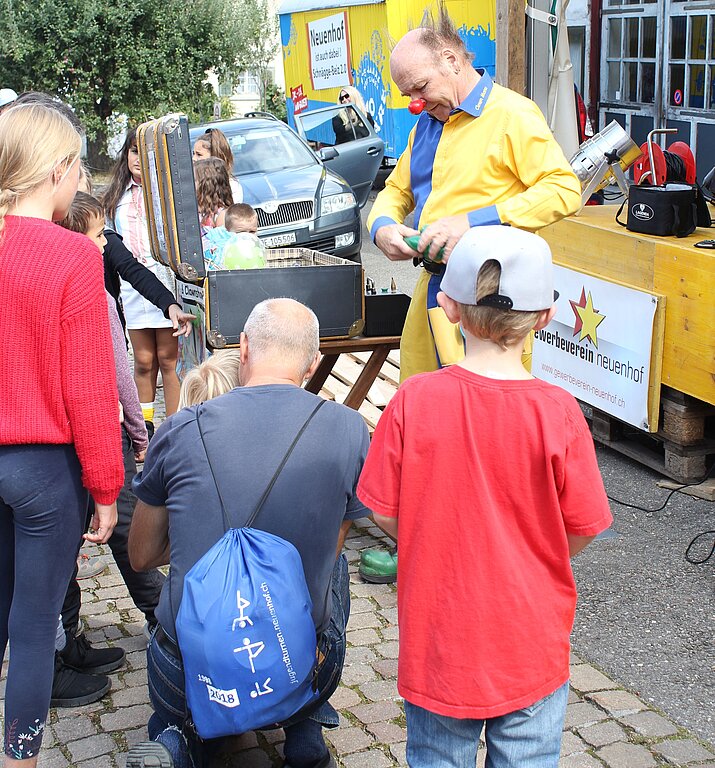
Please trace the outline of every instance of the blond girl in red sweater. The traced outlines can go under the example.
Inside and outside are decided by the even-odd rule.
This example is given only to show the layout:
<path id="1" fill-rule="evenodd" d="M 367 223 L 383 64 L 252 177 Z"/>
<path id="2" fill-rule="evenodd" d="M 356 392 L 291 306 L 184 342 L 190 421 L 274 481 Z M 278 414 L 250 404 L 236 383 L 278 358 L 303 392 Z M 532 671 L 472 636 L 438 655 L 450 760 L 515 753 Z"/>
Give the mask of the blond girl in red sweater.
<path id="1" fill-rule="evenodd" d="M 55 662 L 54 644 L 57 620 L 84 530 L 89 491 L 97 508 L 86 540 L 105 543 L 116 524 L 116 499 L 124 479 L 114 363 L 101 264 L 94 245 L 82 235 L 55 226 L 52 222 L 65 216 L 77 189 L 81 140 L 70 120 L 56 109 L 40 104 L 17 104 L 0 114 L 0 285 L 6 299 L 0 317 L 0 664 L 9 642 L 12 646 L 5 693 L 4 767 L 35 768 L 48 710 Z"/>

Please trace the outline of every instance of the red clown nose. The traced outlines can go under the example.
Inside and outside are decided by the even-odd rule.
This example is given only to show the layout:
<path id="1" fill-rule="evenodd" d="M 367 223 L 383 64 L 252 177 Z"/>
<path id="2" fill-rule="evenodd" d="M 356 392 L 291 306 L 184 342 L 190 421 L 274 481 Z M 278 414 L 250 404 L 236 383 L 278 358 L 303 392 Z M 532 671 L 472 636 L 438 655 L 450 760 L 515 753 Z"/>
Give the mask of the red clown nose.
<path id="1" fill-rule="evenodd" d="M 417 115 L 421 113 L 424 109 L 426 105 L 425 99 L 419 98 L 409 102 L 408 109 L 412 114 Z"/>

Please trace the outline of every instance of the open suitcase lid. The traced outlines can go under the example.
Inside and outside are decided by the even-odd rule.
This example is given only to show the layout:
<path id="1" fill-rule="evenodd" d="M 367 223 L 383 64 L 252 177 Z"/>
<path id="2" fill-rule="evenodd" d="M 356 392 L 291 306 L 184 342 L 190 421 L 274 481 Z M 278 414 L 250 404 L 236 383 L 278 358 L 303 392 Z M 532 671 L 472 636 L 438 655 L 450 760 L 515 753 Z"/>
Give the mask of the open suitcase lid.
<path id="1" fill-rule="evenodd" d="M 201 282 L 206 275 L 193 171 L 192 156 L 187 116 L 180 114 L 172 114 L 141 124 L 137 131 L 137 141 L 143 182 L 142 186 L 148 223 L 151 251 L 154 258 L 172 269 L 179 278 L 188 282 Z"/>

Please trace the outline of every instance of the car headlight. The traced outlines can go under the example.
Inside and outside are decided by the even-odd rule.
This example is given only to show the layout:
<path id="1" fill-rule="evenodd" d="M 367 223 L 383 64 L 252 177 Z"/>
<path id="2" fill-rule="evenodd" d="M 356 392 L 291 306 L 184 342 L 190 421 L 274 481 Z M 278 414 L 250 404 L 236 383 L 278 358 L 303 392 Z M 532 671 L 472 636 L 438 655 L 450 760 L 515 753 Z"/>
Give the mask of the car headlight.
<path id="1" fill-rule="evenodd" d="M 329 195 L 321 198 L 320 209 L 320 215 L 322 216 L 353 208 L 356 204 L 355 195 L 351 192 Z"/>

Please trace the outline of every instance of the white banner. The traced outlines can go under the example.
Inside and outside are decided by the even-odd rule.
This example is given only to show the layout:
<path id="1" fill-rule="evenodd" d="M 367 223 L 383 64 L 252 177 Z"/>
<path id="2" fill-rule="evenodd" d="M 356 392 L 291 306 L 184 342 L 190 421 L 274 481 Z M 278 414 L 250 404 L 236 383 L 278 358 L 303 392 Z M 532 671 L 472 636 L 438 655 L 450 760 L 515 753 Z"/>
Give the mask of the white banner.
<path id="1" fill-rule="evenodd" d="M 548 326 L 535 334 L 531 374 L 570 391 L 576 398 L 643 430 L 649 430 L 648 399 L 654 319 L 658 301 L 656 296 L 612 283 L 564 267 L 554 266 L 555 289 L 559 292 L 556 315 Z"/>
<path id="2" fill-rule="evenodd" d="M 314 90 L 333 88 L 338 88 L 351 83 L 350 58 L 347 12 L 342 12 L 307 23 L 310 66 L 312 84 Z"/>

